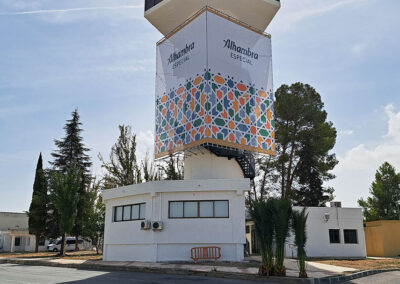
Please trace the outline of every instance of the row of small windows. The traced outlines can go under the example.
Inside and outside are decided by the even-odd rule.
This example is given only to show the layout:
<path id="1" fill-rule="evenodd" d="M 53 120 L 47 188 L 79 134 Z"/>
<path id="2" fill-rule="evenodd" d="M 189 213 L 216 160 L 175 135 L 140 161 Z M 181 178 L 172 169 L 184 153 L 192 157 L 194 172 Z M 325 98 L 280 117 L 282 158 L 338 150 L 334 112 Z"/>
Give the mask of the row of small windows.
<path id="1" fill-rule="evenodd" d="M 142 203 L 138 204 L 128 205 L 122 206 L 118 206 L 114 207 L 114 222 L 128 221 L 139 220 L 144 220 L 145 218 L 146 205 L 145 203 Z"/>
<path id="2" fill-rule="evenodd" d="M 344 239 L 344 243 L 351 244 L 356 244 L 358 243 L 357 230 L 351 229 L 344 229 L 343 231 Z M 341 243 L 340 236 L 340 230 L 338 229 L 329 229 L 329 235 L 330 243 Z"/>
<path id="3" fill-rule="evenodd" d="M 229 201 L 225 200 L 219 200 L 215 201 L 169 201 L 169 218 L 173 219 L 180 218 L 229 218 Z M 118 206 L 114 207 L 113 218 L 114 222 L 141 220 L 145 220 L 146 203 L 142 203 L 138 204 L 134 204 L 130 205 Z"/>
<path id="4" fill-rule="evenodd" d="M 169 218 L 229 218 L 229 202 L 226 200 L 222 200 L 218 201 L 169 201 Z"/>

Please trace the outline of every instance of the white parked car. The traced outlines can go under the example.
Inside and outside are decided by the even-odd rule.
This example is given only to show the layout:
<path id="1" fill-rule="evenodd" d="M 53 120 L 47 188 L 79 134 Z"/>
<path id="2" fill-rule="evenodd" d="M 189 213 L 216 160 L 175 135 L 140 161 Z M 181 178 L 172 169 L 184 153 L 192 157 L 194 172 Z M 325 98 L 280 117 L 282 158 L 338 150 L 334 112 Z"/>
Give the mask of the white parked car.
<path id="1" fill-rule="evenodd" d="M 61 243 L 62 239 L 60 237 L 56 242 L 47 246 L 47 251 L 54 252 L 56 252 L 61 250 Z M 66 241 L 66 245 L 65 250 L 68 251 L 73 251 L 75 250 L 76 240 L 75 242 L 75 237 L 67 237 Z M 83 250 L 85 249 L 84 245 L 84 241 L 82 239 L 78 239 L 78 250 Z"/>

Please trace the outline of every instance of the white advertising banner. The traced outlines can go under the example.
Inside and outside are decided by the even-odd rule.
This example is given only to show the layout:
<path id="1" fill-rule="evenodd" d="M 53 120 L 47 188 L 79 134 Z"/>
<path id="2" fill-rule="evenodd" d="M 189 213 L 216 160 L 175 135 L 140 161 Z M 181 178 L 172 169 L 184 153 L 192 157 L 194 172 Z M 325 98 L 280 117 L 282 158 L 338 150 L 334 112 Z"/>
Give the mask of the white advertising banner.
<path id="1" fill-rule="evenodd" d="M 159 158 L 173 152 L 207 143 L 211 143 L 255 152 L 273 154 L 274 150 L 274 134 L 271 43 L 270 37 L 231 19 L 216 11 L 205 9 L 172 35 L 158 44 L 157 49 L 156 104 L 156 126 L 155 157 Z"/>

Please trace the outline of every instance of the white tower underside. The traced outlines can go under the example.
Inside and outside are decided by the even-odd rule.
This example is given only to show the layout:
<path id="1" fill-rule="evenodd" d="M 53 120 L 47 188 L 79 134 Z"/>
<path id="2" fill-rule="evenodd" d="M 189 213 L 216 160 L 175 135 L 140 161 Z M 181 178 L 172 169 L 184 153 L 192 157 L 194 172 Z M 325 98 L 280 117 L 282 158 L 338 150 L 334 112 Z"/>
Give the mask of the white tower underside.
<path id="1" fill-rule="evenodd" d="M 234 159 L 229 159 L 226 157 L 219 157 L 212 153 L 206 149 L 202 148 L 197 148 L 199 149 L 194 149 L 187 153 L 188 155 L 185 156 L 184 165 L 184 180 L 203 179 L 240 179 L 244 178 L 243 172 L 237 161 Z"/>

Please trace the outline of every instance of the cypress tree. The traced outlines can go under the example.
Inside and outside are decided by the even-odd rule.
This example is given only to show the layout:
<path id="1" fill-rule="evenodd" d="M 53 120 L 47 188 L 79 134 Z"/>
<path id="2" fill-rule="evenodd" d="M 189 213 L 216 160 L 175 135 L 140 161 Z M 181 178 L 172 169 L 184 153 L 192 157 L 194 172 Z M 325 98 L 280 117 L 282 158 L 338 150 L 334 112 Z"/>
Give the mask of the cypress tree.
<path id="1" fill-rule="evenodd" d="M 33 188 L 32 200 L 30 206 L 28 214 L 29 220 L 29 233 L 35 235 L 36 240 L 35 247 L 35 252 L 38 252 L 39 240 L 41 238 L 45 235 L 46 228 L 47 210 L 47 183 L 45 175 L 43 169 L 43 165 L 42 156 L 40 152 L 37 164 L 35 178 Z"/>
<path id="2" fill-rule="evenodd" d="M 53 165 L 54 169 L 63 173 L 67 172 L 69 168 L 76 167 L 82 175 L 77 197 L 78 199 L 74 225 L 72 232 L 75 236 L 78 242 L 78 237 L 83 235 L 85 222 L 91 205 L 87 203 L 90 199 L 88 196 L 87 187 L 89 186 L 91 177 L 90 174 L 90 169 L 92 165 L 91 158 L 87 153 L 91 149 L 86 148 L 83 142 L 83 138 L 81 134 L 83 130 L 81 127 L 80 117 L 76 108 L 72 113 L 72 118 L 68 120 L 64 127 L 65 132 L 65 136 L 63 139 L 54 141 L 58 149 L 51 154 L 54 159 L 50 164 Z M 76 244 L 76 250 L 79 248 Z"/>

